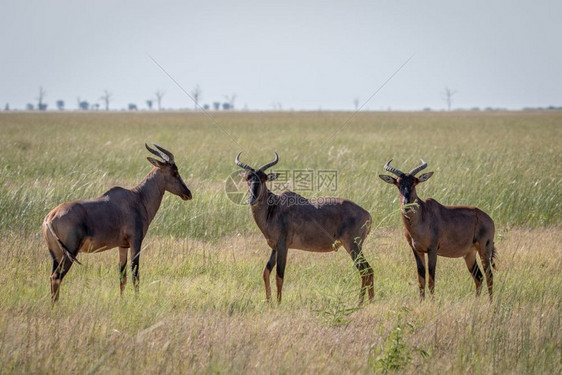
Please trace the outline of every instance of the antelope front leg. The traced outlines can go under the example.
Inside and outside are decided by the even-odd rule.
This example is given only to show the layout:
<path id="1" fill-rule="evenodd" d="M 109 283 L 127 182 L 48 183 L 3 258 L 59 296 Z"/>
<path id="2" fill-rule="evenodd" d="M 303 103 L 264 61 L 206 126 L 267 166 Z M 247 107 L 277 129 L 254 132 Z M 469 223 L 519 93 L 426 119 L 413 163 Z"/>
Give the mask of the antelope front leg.
<path id="1" fill-rule="evenodd" d="M 126 285 L 127 281 L 127 272 L 126 268 L 127 264 L 127 256 L 128 248 L 124 248 L 120 247 L 119 250 L 119 270 L 120 290 L 120 294 L 122 295 Z"/>
<path id="2" fill-rule="evenodd" d="M 274 249 L 273 248 L 269 259 L 264 268 L 263 274 L 263 278 L 265 286 L 266 294 L 266 299 L 268 302 L 272 299 L 271 298 L 270 273 L 275 266 L 277 261 L 276 256 L 276 250 Z"/>
<path id="3" fill-rule="evenodd" d="M 423 253 L 420 253 L 413 249 L 412 249 L 416 261 L 417 267 L 419 290 L 420 299 L 424 301 L 425 295 L 425 276 L 426 272 L 425 267 L 425 257 Z"/>
<path id="4" fill-rule="evenodd" d="M 429 283 L 429 290 L 433 298 L 434 293 L 435 281 L 436 262 L 437 260 L 437 252 L 436 247 L 434 247 L 428 250 L 428 261 Z"/>
<path id="5" fill-rule="evenodd" d="M 278 245 L 277 252 L 277 260 L 276 275 L 277 297 L 278 303 L 280 303 L 282 298 L 282 290 L 284 278 L 284 274 L 286 263 L 287 253 L 288 249 L 283 245 Z"/>
<path id="6" fill-rule="evenodd" d="M 139 280 L 140 282 L 139 273 L 139 264 L 141 248 L 141 241 L 136 242 L 131 248 L 131 263 L 133 280 L 133 284 L 135 292 L 136 293 L 138 294 L 139 290 Z"/>

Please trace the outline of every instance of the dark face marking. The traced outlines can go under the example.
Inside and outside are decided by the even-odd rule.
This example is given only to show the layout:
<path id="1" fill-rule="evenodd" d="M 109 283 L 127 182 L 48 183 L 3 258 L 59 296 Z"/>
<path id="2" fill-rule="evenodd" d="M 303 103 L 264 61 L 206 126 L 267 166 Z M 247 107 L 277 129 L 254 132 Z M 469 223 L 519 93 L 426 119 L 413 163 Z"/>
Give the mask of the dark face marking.
<path id="1" fill-rule="evenodd" d="M 417 178 L 409 174 L 405 174 L 397 179 L 397 185 L 401 197 L 402 205 L 414 203 L 413 199 L 415 198 L 415 187 L 417 183 Z"/>
<path id="2" fill-rule="evenodd" d="M 256 202 L 260 194 L 260 189 L 262 185 L 267 181 L 267 175 L 263 171 L 259 170 L 257 171 L 247 171 L 243 177 L 246 181 L 248 185 L 249 189 L 249 202 L 252 206 Z"/>

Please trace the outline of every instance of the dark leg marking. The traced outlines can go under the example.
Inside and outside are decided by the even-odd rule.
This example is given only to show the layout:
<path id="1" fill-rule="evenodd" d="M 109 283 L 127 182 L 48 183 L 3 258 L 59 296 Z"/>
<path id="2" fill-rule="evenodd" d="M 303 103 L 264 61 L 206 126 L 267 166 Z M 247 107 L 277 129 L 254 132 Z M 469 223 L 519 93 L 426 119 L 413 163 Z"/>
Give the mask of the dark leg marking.
<path id="1" fill-rule="evenodd" d="M 417 251 L 413 250 L 414 256 L 416 261 L 418 277 L 420 299 L 423 300 L 425 297 L 425 278 L 426 274 L 425 263 L 425 258 L 423 253 L 418 253 Z"/>
<path id="2" fill-rule="evenodd" d="M 266 292 L 266 299 L 268 302 L 271 298 L 270 274 L 270 273 L 275 266 L 277 261 L 276 255 L 276 251 L 273 249 L 271 253 L 270 257 L 264 268 L 263 274 L 263 278 L 265 286 Z"/>

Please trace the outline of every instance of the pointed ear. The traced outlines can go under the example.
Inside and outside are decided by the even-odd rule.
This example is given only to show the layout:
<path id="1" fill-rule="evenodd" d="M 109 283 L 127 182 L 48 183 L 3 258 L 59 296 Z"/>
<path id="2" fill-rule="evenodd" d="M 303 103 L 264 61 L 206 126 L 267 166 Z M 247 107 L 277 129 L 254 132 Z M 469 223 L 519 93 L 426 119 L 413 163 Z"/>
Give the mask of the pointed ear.
<path id="1" fill-rule="evenodd" d="M 271 173 L 267 175 L 267 177 L 268 181 L 272 181 L 276 180 L 279 176 L 281 174 L 277 173 Z"/>
<path id="2" fill-rule="evenodd" d="M 147 157 L 147 159 L 150 163 L 156 167 L 161 168 L 165 166 L 165 163 L 163 163 L 151 157 Z"/>
<path id="3" fill-rule="evenodd" d="M 379 176 L 384 182 L 395 185 L 396 183 L 396 179 L 390 176 L 386 175 L 379 175 Z"/>
<path id="4" fill-rule="evenodd" d="M 419 182 L 424 182 L 428 180 L 433 174 L 435 172 L 429 172 L 421 175 L 418 179 Z"/>

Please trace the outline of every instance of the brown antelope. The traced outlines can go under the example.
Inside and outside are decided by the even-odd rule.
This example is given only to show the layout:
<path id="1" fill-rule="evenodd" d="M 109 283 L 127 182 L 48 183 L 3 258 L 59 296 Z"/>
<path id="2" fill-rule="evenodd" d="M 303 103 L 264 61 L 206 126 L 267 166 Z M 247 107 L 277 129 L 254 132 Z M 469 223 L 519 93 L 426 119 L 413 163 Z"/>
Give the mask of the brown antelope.
<path id="1" fill-rule="evenodd" d="M 162 159 L 161 161 L 148 157 L 148 161 L 155 166 L 139 185 L 130 190 L 119 187 L 113 187 L 99 198 L 62 203 L 47 214 L 43 223 L 43 234 L 53 261 L 52 273 L 50 278 L 52 302 L 58 301 L 60 284 L 74 262 L 79 263 L 76 258 L 78 252 L 95 253 L 119 247 L 119 262 L 120 290 L 122 294 L 126 281 L 127 250 L 131 248 L 131 258 L 134 290 L 138 293 L 139 275 L 139 260 L 142 242 L 150 224 L 159 208 L 165 191 L 179 196 L 184 200 L 192 199 L 192 195 L 180 176 L 172 153 L 154 144 L 159 152 L 144 144 L 148 151 Z"/>
<path id="2" fill-rule="evenodd" d="M 291 191 L 286 191 L 280 195 L 273 194 L 266 186 L 266 182 L 275 180 L 279 174 L 266 174 L 266 170 L 279 162 L 277 152 L 274 160 L 257 169 L 253 169 L 239 160 L 240 152 L 234 162 L 246 171 L 242 176 L 248 185 L 249 201 L 254 219 L 272 251 L 269 259 L 264 268 L 263 275 L 267 300 L 271 300 L 270 273 L 276 265 L 277 301 L 281 301 L 287 254 L 289 248 L 315 252 L 328 252 L 335 251 L 342 245 L 351 256 L 362 278 L 362 283 L 359 298 L 359 304 L 363 302 L 365 290 L 368 290 L 369 300 L 373 299 L 374 292 L 372 268 L 363 256 L 362 247 L 365 239 L 370 231 L 371 217 L 367 211 L 351 201 L 337 198 L 327 198 L 307 199 Z"/>
<path id="3" fill-rule="evenodd" d="M 419 183 L 426 181 L 432 176 L 433 172 L 425 173 L 416 178 L 415 175 L 428 166 L 422 159 L 422 163 L 407 174 L 390 166 L 390 159 L 383 168 L 387 171 L 394 174 L 399 178 L 383 175 L 378 175 L 382 180 L 397 187 L 399 191 L 406 239 L 412 249 L 417 265 L 420 298 L 425 299 L 425 279 L 426 275 L 425 256 L 427 252 L 429 277 L 429 291 L 433 296 L 437 255 L 452 258 L 463 257 L 475 283 L 477 296 L 481 291 L 483 276 L 476 260 L 477 251 L 484 267 L 490 300 L 492 298 L 493 278 L 492 267 L 495 267 L 494 258 L 495 254 L 494 239 L 495 228 L 493 220 L 486 213 L 475 207 L 465 206 L 445 206 L 430 198 L 423 200 L 417 196 L 415 188 Z"/>

